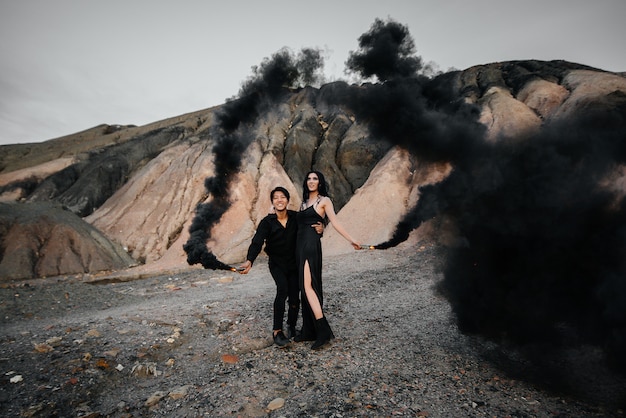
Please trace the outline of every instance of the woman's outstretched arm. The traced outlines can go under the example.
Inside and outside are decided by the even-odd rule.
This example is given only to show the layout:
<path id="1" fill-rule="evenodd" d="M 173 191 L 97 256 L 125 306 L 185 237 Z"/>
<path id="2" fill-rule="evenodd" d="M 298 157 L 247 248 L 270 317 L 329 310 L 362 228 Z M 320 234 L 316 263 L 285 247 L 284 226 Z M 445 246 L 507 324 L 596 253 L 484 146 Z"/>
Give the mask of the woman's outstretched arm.
<path id="1" fill-rule="evenodd" d="M 320 205 L 324 210 L 326 215 L 334 228 L 347 240 L 348 240 L 355 249 L 361 249 L 360 243 L 353 239 L 351 236 L 340 223 L 338 219 L 334 210 L 334 206 L 330 198 L 324 197 L 320 203 Z"/>

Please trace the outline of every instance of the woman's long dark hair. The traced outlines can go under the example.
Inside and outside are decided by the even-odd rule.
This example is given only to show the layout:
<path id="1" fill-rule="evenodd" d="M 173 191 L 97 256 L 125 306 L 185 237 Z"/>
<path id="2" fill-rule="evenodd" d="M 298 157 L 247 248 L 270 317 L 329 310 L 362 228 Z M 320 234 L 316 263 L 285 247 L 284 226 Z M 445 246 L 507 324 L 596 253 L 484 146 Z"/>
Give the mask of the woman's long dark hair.
<path id="1" fill-rule="evenodd" d="M 303 203 L 307 203 L 310 194 L 307 185 L 307 179 L 310 174 L 317 174 L 319 181 L 318 189 L 319 195 L 324 196 L 328 196 L 327 184 L 325 179 L 322 173 L 316 170 L 312 170 L 307 173 L 304 180 L 303 185 Z"/>

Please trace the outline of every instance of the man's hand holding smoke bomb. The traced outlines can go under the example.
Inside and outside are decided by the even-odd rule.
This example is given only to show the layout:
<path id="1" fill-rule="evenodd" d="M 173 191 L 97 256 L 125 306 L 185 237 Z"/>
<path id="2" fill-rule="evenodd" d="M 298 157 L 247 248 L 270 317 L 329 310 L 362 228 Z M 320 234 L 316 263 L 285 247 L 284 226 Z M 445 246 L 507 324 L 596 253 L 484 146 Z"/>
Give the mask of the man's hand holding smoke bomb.
<path id="1" fill-rule="evenodd" d="M 241 274 L 248 274 L 252 266 L 252 263 L 248 260 L 245 261 L 245 262 L 238 267 L 236 269 L 237 272 Z"/>

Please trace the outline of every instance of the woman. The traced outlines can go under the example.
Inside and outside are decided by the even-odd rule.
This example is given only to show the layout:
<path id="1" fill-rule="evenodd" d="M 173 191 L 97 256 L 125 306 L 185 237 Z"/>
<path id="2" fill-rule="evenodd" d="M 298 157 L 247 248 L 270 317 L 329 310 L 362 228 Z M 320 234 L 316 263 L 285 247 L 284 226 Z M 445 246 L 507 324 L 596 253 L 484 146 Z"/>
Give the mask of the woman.
<path id="1" fill-rule="evenodd" d="M 322 174 L 317 171 L 311 171 L 306 175 L 303 185 L 303 200 L 301 210 L 297 215 L 298 224 L 297 245 L 297 252 L 300 288 L 302 295 L 302 305 L 303 327 L 298 341 L 307 341 L 316 340 L 310 348 L 318 349 L 328 342 L 334 336 L 323 312 L 322 269 L 322 249 L 320 237 L 310 226 L 327 218 L 336 230 L 358 250 L 360 246 L 339 223 L 335 213 L 333 204 L 328 195 L 326 183 Z"/>

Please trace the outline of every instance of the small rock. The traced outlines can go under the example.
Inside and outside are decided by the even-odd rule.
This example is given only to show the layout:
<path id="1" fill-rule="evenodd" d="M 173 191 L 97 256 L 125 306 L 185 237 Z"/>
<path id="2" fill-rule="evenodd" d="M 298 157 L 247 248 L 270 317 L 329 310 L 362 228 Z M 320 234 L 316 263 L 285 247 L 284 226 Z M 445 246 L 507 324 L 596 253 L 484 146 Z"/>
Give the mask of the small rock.
<path id="1" fill-rule="evenodd" d="M 120 349 L 115 348 L 117 349 L 112 349 L 104 352 L 103 355 L 107 357 L 109 357 L 116 358 L 120 351 Z"/>
<path id="2" fill-rule="evenodd" d="M 267 407 L 268 410 L 273 411 L 279 409 L 283 407 L 285 403 L 285 399 L 278 397 L 280 398 L 276 398 L 269 403 Z"/>
<path id="3" fill-rule="evenodd" d="M 50 345 L 46 343 L 37 343 L 39 344 L 34 344 L 34 350 L 40 353 L 47 353 L 55 350 L 54 349 L 51 345 Z"/>
<path id="4" fill-rule="evenodd" d="M 47 338 L 46 343 L 49 345 L 53 347 L 59 346 L 62 340 L 62 337 L 52 337 L 48 339 Z"/>
<path id="5" fill-rule="evenodd" d="M 87 332 L 87 336 L 92 337 L 97 337 L 95 338 L 101 337 L 101 333 L 96 329 L 92 329 Z"/>
<path id="6" fill-rule="evenodd" d="M 150 407 L 156 405 L 161 399 L 167 395 L 166 392 L 161 391 L 157 391 L 146 400 L 145 405 L 146 407 Z"/>
<path id="7" fill-rule="evenodd" d="M 169 392 L 169 397 L 174 400 L 180 399 L 184 397 L 188 394 L 188 392 L 191 387 L 190 385 L 184 385 L 173 390 Z"/>
<path id="8" fill-rule="evenodd" d="M 10 383 L 18 383 L 22 381 L 23 381 L 23 379 L 22 375 L 16 375 L 10 378 Z"/>
<path id="9" fill-rule="evenodd" d="M 101 368 L 99 369 L 105 370 L 109 368 L 110 366 L 108 362 L 103 358 L 99 358 L 96 362 L 96 367 Z"/>
<path id="10" fill-rule="evenodd" d="M 146 377 L 151 375 L 153 376 L 157 376 L 161 374 L 161 372 L 157 370 L 156 363 L 149 363 L 143 364 L 136 364 L 131 370 L 131 374 L 142 377 Z"/>
<path id="11" fill-rule="evenodd" d="M 237 355 L 231 354 L 226 354 L 222 355 L 222 360 L 224 363 L 231 364 L 235 364 L 239 361 L 239 357 Z"/>
<path id="12" fill-rule="evenodd" d="M 219 322 L 218 326 L 217 333 L 223 333 L 233 326 L 233 322 L 227 319 L 223 319 Z"/>

